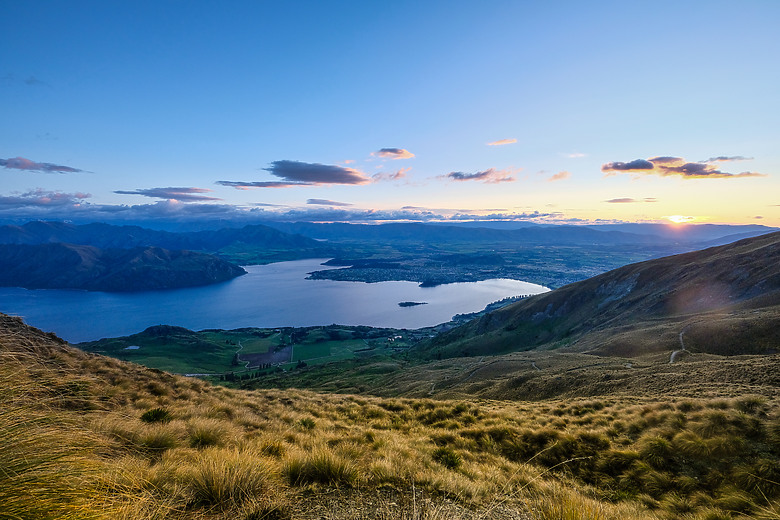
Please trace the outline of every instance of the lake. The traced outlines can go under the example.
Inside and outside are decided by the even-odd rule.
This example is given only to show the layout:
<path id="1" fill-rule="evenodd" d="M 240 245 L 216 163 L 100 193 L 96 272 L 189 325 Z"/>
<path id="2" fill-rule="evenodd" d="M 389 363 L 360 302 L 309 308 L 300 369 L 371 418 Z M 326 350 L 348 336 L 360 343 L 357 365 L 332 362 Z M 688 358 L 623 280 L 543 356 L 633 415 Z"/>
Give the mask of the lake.
<path id="1" fill-rule="evenodd" d="M 197 330 L 216 328 L 307 326 L 338 324 L 412 329 L 446 323 L 456 314 L 480 311 L 488 304 L 506 297 L 541 293 L 549 290 L 543 286 L 515 280 L 501 279 L 451 284 L 422 288 L 417 283 L 400 281 L 371 283 L 305 279 L 309 272 L 329 268 L 320 264 L 326 259 L 304 260 L 244 267 L 249 273 L 225 283 L 193 288 L 131 293 L 112 293 L 65 290 L 30 290 L 18 288 L 0 288 L 0 312 L 22 316 L 28 324 L 53 333 L 72 343 L 133 334 L 153 325 L 166 324 Z M 400 307 L 399 302 L 427 302 L 423 305 Z"/>

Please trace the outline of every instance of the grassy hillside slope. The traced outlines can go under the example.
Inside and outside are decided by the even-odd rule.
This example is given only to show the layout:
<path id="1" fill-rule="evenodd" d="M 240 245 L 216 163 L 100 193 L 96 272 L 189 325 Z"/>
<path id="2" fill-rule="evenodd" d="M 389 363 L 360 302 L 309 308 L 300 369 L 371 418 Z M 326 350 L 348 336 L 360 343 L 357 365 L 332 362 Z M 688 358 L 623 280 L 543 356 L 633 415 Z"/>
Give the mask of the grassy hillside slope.
<path id="1" fill-rule="evenodd" d="M 780 518 L 780 469 L 780 411 L 777 400 L 748 395 L 735 399 L 702 399 L 650 397 L 549 400 L 535 403 L 474 400 L 384 399 L 291 390 L 237 391 L 74 350 L 54 336 L 26 326 L 18 318 L 0 317 L 0 518 L 223 519 L 527 519 L 672 519 Z"/>
<path id="2" fill-rule="evenodd" d="M 439 337 L 420 348 L 420 356 L 428 358 L 483 355 L 537 348 L 573 347 L 578 351 L 606 355 L 635 356 L 684 348 L 689 351 L 728 355 L 778 352 L 780 345 L 780 233 L 772 233 L 731 244 L 629 265 L 505 307 Z"/>

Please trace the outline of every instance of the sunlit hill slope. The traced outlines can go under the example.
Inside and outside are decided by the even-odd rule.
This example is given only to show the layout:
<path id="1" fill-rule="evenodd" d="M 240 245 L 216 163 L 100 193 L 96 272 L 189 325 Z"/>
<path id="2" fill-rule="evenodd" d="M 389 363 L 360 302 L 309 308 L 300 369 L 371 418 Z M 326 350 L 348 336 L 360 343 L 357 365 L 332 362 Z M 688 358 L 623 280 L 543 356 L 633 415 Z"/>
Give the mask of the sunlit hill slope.
<path id="1" fill-rule="evenodd" d="M 434 339 L 420 349 L 420 355 L 430 358 L 483 355 L 522 350 L 568 347 L 579 352 L 632 357 L 666 351 L 681 350 L 726 355 L 774 353 L 780 344 L 780 233 L 773 233 L 731 244 L 629 265 L 508 306 Z"/>

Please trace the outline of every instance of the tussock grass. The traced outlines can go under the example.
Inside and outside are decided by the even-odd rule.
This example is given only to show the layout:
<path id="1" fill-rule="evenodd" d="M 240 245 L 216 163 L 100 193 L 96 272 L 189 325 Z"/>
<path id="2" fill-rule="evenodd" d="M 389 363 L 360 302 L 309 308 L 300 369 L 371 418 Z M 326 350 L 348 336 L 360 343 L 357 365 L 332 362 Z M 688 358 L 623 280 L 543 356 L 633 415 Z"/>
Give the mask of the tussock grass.
<path id="1" fill-rule="evenodd" d="M 663 519 L 778 518 L 780 438 L 779 403 L 752 395 L 736 399 L 593 398 L 537 402 L 447 401 L 326 395 L 296 390 L 238 391 L 75 352 L 42 338 L 22 336 L 18 341 L 2 339 L 0 356 L 0 518 L 203 519 L 309 518 L 327 496 L 354 497 L 355 503 L 390 492 L 394 496 L 375 502 L 375 511 L 334 509 L 333 518 L 448 518 Z M 141 419 L 152 410 L 164 410 L 165 419 Z M 431 500 L 425 508 L 414 493 L 422 493 Z"/>
<path id="2" fill-rule="evenodd" d="M 163 408 L 153 408 L 143 413 L 140 418 L 144 422 L 150 423 L 161 422 L 167 422 L 171 421 L 173 417 L 169 411 Z"/>
<path id="3" fill-rule="evenodd" d="M 87 483 L 96 478 L 94 465 L 90 457 L 88 432 L 79 429 L 62 414 L 51 408 L 59 399 L 58 395 L 42 396 L 41 387 L 52 381 L 40 380 L 40 387 L 25 376 L 24 360 L 0 352 L 0 455 L 0 518 L 17 519 L 84 519 L 98 516 L 90 507 L 98 495 Z"/>
<path id="4" fill-rule="evenodd" d="M 243 505 L 249 500 L 267 497 L 272 479 L 275 472 L 275 464 L 254 452 L 235 450 L 207 449 L 200 454 L 186 473 L 185 481 L 194 506 L 207 506 L 225 508 L 232 508 Z"/>
<path id="5" fill-rule="evenodd" d="M 314 452 L 291 457 L 285 463 L 282 471 L 290 485 L 297 486 L 315 483 L 337 486 L 344 486 L 351 487 L 357 483 L 359 476 L 358 470 L 350 461 L 331 452 L 323 450 L 318 450 Z"/>

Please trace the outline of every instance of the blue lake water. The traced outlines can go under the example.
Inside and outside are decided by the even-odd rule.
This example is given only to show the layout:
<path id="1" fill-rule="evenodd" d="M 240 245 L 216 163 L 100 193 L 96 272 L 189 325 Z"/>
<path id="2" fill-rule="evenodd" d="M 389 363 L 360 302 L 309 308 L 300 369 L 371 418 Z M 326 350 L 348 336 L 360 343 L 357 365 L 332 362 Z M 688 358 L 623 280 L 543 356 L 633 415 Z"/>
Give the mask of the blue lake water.
<path id="1" fill-rule="evenodd" d="M 64 290 L 30 290 L 18 288 L 0 288 L 0 312 L 22 316 L 28 324 L 55 333 L 67 341 L 78 342 L 132 334 L 156 324 L 178 325 L 190 329 L 329 325 L 334 324 L 402 328 L 419 328 L 449 321 L 454 314 L 480 311 L 488 304 L 506 297 L 541 293 L 549 290 L 543 286 L 510 279 L 497 279 L 478 282 L 457 283 L 424 288 L 413 282 L 390 282 L 370 283 L 304 279 L 310 271 L 325 269 L 322 258 L 246 267 L 248 274 L 227 282 L 203 287 L 134 293 L 110 293 Z M 400 308 L 397 303 L 405 301 L 424 302 L 428 304 Z"/>

